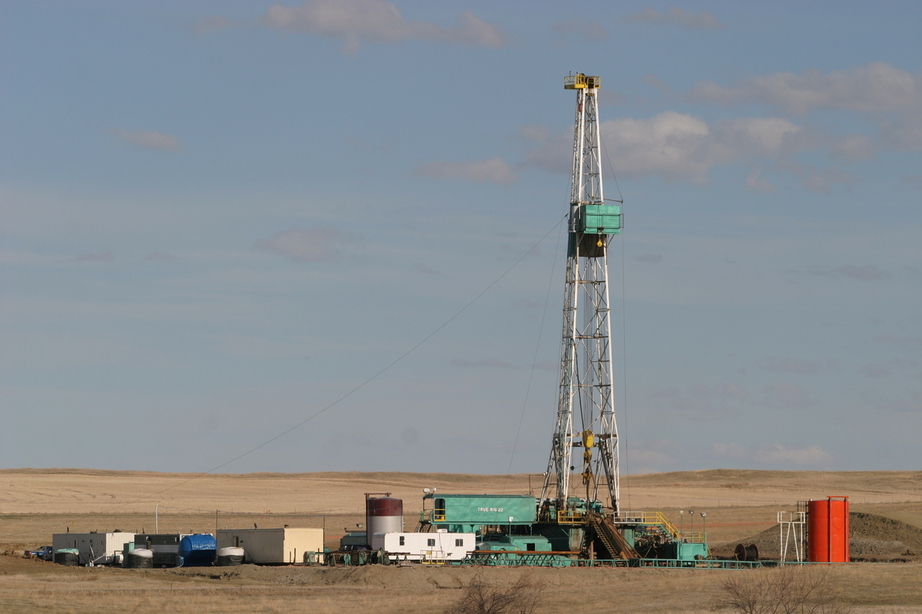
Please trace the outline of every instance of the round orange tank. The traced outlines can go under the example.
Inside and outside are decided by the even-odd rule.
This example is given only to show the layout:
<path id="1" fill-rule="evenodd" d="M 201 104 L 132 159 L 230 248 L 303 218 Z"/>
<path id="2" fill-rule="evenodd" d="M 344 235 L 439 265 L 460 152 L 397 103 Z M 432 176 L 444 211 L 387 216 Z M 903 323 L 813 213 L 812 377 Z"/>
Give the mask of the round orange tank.
<path id="1" fill-rule="evenodd" d="M 811 500 L 808 504 L 808 561 L 813 562 L 849 562 L 850 558 L 849 539 L 850 534 L 849 525 L 849 506 L 847 497 L 830 496 L 825 500 Z"/>

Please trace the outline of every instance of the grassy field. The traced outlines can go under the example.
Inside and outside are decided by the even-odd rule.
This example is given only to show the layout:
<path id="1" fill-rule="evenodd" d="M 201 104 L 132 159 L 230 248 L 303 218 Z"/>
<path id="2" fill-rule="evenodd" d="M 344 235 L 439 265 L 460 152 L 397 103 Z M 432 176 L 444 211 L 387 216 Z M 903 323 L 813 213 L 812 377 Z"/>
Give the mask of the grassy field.
<path id="1" fill-rule="evenodd" d="M 23 557 L 21 551 L 49 543 L 52 533 L 70 531 L 212 532 L 217 527 L 281 526 L 324 527 L 330 547 L 344 531 L 363 521 L 364 492 L 389 493 L 403 499 L 407 529 L 415 525 L 424 487 L 438 487 L 440 492 L 526 494 L 541 489 L 538 475 L 494 476 L 362 473 L 198 475 L 78 470 L 1 470 L 0 501 L 0 612 L 22 612 L 45 606 L 61 612 L 95 612 L 101 610 L 198 612 L 281 612 L 300 607 L 342 612 L 441 612 L 457 600 L 477 573 L 488 584 L 505 588 L 523 577 L 540 590 L 538 612 L 648 612 L 699 613 L 715 611 L 727 578 L 751 578 L 754 583 L 766 582 L 777 569 L 738 571 L 671 569 L 540 569 L 424 567 L 374 567 L 356 568 L 258 567 L 138 570 L 107 568 L 68 568 Z M 725 471 L 721 470 L 627 477 L 623 485 L 624 509 L 664 511 L 679 525 L 678 512 L 692 510 L 707 511 L 707 530 L 711 544 L 735 543 L 775 526 L 776 511 L 794 509 L 798 501 L 836 495 L 849 495 L 853 511 L 872 513 L 922 528 L 922 472 L 868 472 L 848 473 Z M 899 614 L 922 611 L 922 563 L 868 564 L 816 567 L 841 600 L 857 613 Z M 702 518 L 696 513 L 695 530 L 705 529 Z"/>

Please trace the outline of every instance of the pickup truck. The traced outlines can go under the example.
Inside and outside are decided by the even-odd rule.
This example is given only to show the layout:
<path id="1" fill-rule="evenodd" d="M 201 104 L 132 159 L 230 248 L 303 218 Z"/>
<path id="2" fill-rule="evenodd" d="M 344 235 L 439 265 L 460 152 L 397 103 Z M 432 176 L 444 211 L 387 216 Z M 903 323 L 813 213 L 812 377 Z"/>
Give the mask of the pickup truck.
<path id="1" fill-rule="evenodd" d="M 53 550 L 52 546 L 44 546 L 39 549 L 27 552 L 27 554 L 33 557 L 39 558 L 43 560 L 49 561 L 53 560 Z"/>

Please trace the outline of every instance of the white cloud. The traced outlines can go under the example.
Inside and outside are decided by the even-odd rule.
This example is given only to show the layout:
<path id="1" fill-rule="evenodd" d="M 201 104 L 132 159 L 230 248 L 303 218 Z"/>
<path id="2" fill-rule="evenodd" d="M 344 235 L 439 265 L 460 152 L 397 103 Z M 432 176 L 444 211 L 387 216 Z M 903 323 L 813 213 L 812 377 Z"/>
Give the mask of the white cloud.
<path id="1" fill-rule="evenodd" d="M 501 185 L 510 185 L 517 181 L 517 176 L 511 167 L 500 157 L 495 157 L 487 160 L 463 162 L 436 162 L 424 165 L 416 170 L 414 175 L 442 179 L 454 179 L 467 180 L 482 183 L 495 183 Z"/>
<path id="2" fill-rule="evenodd" d="M 624 177 L 658 176 L 671 181 L 706 183 L 710 169 L 718 165 L 763 163 L 767 158 L 772 164 L 786 162 L 799 152 L 819 147 L 820 141 L 806 134 L 801 127 L 786 119 L 773 117 L 740 118 L 718 122 L 713 127 L 701 118 L 669 110 L 647 119 L 627 118 L 602 122 L 600 129 L 607 153 L 618 175 Z M 527 165 L 558 171 L 570 168 L 569 159 L 572 135 L 568 132 L 551 137 L 536 127 L 530 127 L 523 135 L 537 144 L 527 154 Z M 751 174 L 746 186 L 759 191 L 771 191 L 773 186 L 756 174 Z M 796 164 L 783 165 L 790 170 L 796 170 Z"/>
<path id="3" fill-rule="evenodd" d="M 608 39 L 608 31 L 596 21 L 588 20 L 582 20 L 577 17 L 572 17 L 566 20 L 554 23 L 551 27 L 552 31 L 562 36 L 565 40 L 572 36 L 578 37 L 581 40 L 591 39 L 600 40 Z"/>
<path id="4" fill-rule="evenodd" d="M 874 123 L 878 132 L 876 140 L 868 136 L 850 135 L 841 138 L 831 146 L 831 153 L 835 156 L 849 161 L 870 158 L 882 147 L 897 151 L 922 151 L 922 77 L 882 62 L 874 62 L 847 70 L 828 71 L 809 70 L 801 73 L 783 72 L 749 78 L 730 86 L 724 86 L 711 81 L 702 81 L 695 84 L 686 97 L 691 102 L 708 102 L 725 105 L 759 104 L 778 108 L 789 114 L 801 116 L 815 110 L 847 110 L 867 115 Z M 807 186 L 815 191 L 826 191 L 828 180 L 821 177 L 807 182 Z"/>
<path id="5" fill-rule="evenodd" d="M 258 241 L 254 246 L 258 249 L 275 253 L 297 261 L 306 262 L 328 261 L 338 258 L 341 254 L 339 244 L 344 235 L 336 228 L 316 227 L 308 229 L 295 228 L 278 233 L 269 238 Z"/>
<path id="6" fill-rule="evenodd" d="M 741 153 L 758 156 L 773 157 L 792 147 L 791 138 L 801 133 L 802 129 L 786 119 L 773 117 L 741 118 L 722 121 L 716 127 L 716 139 L 720 145 L 737 155 Z"/>
<path id="7" fill-rule="evenodd" d="M 672 91 L 671 87 L 661 81 L 657 76 L 650 74 L 642 76 L 642 82 L 647 85 L 657 90 L 662 96 L 671 95 Z"/>
<path id="8" fill-rule="evenodd" d="M 831 188 L 826 178 L 821 175 L 811 175 L 802 182 L 803 186 L 810 191 L 817 193 L 830 193 Z"/>
<path id="9" fill-rule="evenodd" d="M 827 467 L 833 463 L 834 457 L 817 445 L 801 448 L 794 448 L 775 443 L 761 448 L 755 453 L 754 458 L 757 462 L 768 465 L 784 465 L 800 467 Z"/>
<path id="10" fill-rule="evenodd" d="M 909 109 L 884 122 L 881 130 L 882 142 L 895 151 L 919 151 L 922 147 L 922 103 L 915 108 Z"/>
<path id="11" fill-rule="evenodd" d="M 844 109 L 868 114 L 880 133 L 875 137 L 864 134 L 833 136 L 778 116 L 742 117 L 709 122 L 700 117 L 673 111 L 664 112 L 646 119 L 628 118 L 602 122 L 601 129 L 607 152 L 619 176 L 632 177 L 658 176 L 667 180 L 706 184 L 711 168 L 739 163 L 750 167 L 744 183 L 749 190 L 765 193 L 775 192 L 775 186 L 761 174 L 766 168 L 796 177 L 806 190 L 827 194 L 835 185 L 854 184 L 858 179 L 845 169 L 836 167 L 817 168 L 803 163 L 801 155 L 807 153 L 824 153 L 840 161 L 851 162 L 872 158 L 883 148 L 905 151 L 922 150 L 922 83 L 910 73 L 882 63 L 873 63 L 849 71 L 781 73 L 748 79 L 733 87 L 724 87 L 712 82 L 698 82 L 689 95 L 690 100 L 731 104 L 755 102 L 776 106 L 791 113 L 803 114 L 813 109 Z M 521 134 L 536 144 L 527 155 L 527 164 L 557 171 L 568 169 L 569 133 L 549 136 L 537 127 L 530 127 Z"/>
<path id="12" fill-rule="evenodd" d="M 832 189 L 832 184 L 841 184 L 845 185 L 857 183 L 858 179 L 853 174 L 842 169 L 833 167 L 823 168 L 812 168 L 808 166 L 799 165 L 795 163 L 789 163 L 787 170 L 802 178 L 802 185 L 811 191 L 819 193 L 829 193 Z"/>
<path id="13" fill-rule="evenodd" d="M 133 145 L 146 149 L 164 151 L 178 151 L 182 150 L 182 146 L 179 140 L 175 136 L 158 132 L 150 131 L 131 132 L 119 129 L 111 131 L 120 139 Z"/>
<path id="14" fill-rule="evenodd" d="M 716 162 L 711 131 L 706 122 L 699 118 L 670 111 L 655 116 L 647 120 L 629 119 L 614 120 L 602 123 L 603 140 L 613 144 L 609 151 L 613 156 L 612 163 L 622 176 L 638 176 L 659 175 L 671 180 L 686 180 L 700 183 L 705 181 L 709 168 Z"/>
<path id="15" fill-rule="evenodd" d="M 196 22 L 193 27 L 196 34 L 202 35 L 207 33 L 219 31 L 231 28 L 233 25 L 229 20 L 222 16 L 211 16 L 200 19 Z"/>
<path id="16" fill-rule="evenodd" d="M 717 29 L 725 26 L 711 13 L 703 11 L 696 14 L 677 7 L 671 7 L 665 12 L 658 11 L 650 6 L 640 11 L 633 13 L 625 19 L 629 22 L 673 25 L 688 29 Z"/>
<path id="17" fill-rule="evenodd" d="M 757 170 L 750 173 L 747 177 L 745 182 L 746 188 L 755 192 L 766 193 L 773 193 L 776 191 L 776 187 L 770 182 L 762 177 L 761 171 Z"/>
<path id="18" fill-rule="evenodd" d="M 784 72 L 750 78 L 732 87 L 723 87 L 711 81 L 698 82 L 689 93 L 690 100 L 729 104 L 758 103 L 778 106 L 793 114 L 801 115 L 818 108 L 845 109 L 866 112 L 892 111 L 919 107 L 922 102 L 922 85 L 917 77 L 908 72 L 881 62 L 875 62 L 847 71 L 832 71 L 825 73 L 815 70 L 806 71 L 799 74 Z"/>
<path id="19" fill-rule="evenodd" d="M 385 0 L 309 0 L 298 6 L 288 7 L 277 4 L 270 6 L 261 21 L 272 29 L 304 32 L 344 40 L 344 51 L 355 54 L 362 42 L 391 43 L 408 40 L 419 40 L 497 48 L 505 45 L 505 37 L 497 26 L 484 22 L 468 10 L 459 14 L 456 25 L 448 27 L 429 22 L 406 20 L 394 4 Z"/>
<path id="20" fill-rule="evenodd" d="M 837 157 L 849 161 L 853 161 L 871 158 L 873 157 L 878 147 L 871 138 L 863 135 L 850 135 L 839 140 L 832 148 L 832 153 Z"/>

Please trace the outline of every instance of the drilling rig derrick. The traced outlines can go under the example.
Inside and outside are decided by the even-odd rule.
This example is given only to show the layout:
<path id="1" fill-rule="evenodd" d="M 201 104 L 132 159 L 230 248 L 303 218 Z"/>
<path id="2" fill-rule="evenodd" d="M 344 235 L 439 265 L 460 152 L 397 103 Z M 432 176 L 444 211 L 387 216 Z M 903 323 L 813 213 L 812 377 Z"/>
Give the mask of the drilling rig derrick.
<path id="1" fill-rule="evenodd" d="M 564 77 L 564 89 L 575 90 L 577 99 L 574 127 L 570 204 L 568 218 L 568 249 L 565 285 L 557 418 L 541 500 L 541 518 L 549 522 L 583 523 L 589 515 L 610 517 L 619 511 L 619 446 L 614 405 L 607 253 L 612 236 L 621 232 L 621 208 L 604 199 L 600 151 L 601 146 L 598 113 L 598 92 L 601 82 L 600 77 L 581 74 Z M 582 459 L 574 458 L 575 449 L 582 449 Z"/>

